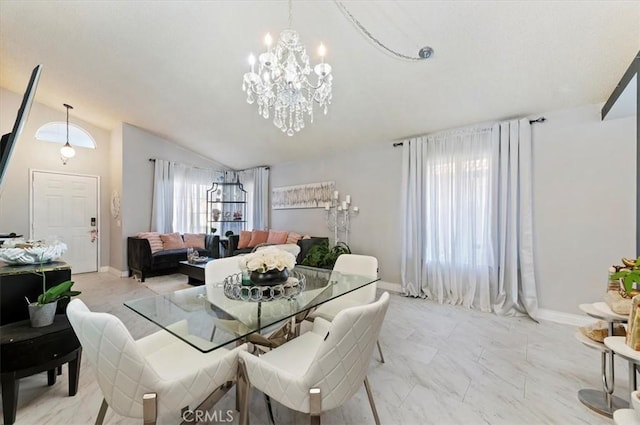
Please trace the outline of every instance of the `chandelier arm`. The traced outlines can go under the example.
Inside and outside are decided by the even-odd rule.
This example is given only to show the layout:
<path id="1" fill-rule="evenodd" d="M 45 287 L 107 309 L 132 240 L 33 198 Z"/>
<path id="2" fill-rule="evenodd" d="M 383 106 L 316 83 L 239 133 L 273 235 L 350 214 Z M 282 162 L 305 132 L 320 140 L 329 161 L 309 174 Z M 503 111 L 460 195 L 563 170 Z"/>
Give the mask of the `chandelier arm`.
<path id="1" fill-rule="evenodd" d="M 338 0 L 334 0 L 334 2 L 343 12 L 354 25 L 371 41 L 392 55 L 396 57 L 404 60 L 415 61 L 421 61 L 427 59 L 424 57 L 418 57 L 410 56 L 397 52 L 390 48 L 385 45 L 375 37 L 353 16 L 342 2 Z"/>

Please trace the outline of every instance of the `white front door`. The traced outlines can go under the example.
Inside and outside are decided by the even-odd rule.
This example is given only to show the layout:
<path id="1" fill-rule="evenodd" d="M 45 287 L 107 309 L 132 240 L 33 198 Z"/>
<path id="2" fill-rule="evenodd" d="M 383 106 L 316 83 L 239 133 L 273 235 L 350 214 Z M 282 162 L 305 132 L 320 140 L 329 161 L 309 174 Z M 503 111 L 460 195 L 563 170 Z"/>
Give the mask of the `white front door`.
<path id="1" fill-rule="evenodd" d="M 83 176 L 40 171 L 32 171 L 31 206 L 32 221 L 31 238 L 37 240 L 52 238 L 56 238 L 66 243 L 68 248 L 63 258 L 72 267 L 72 273 L 94 272 L 98 270 L 98 246 L 97 233 L 91 233 L 98 229 L 98 176 Z"/>

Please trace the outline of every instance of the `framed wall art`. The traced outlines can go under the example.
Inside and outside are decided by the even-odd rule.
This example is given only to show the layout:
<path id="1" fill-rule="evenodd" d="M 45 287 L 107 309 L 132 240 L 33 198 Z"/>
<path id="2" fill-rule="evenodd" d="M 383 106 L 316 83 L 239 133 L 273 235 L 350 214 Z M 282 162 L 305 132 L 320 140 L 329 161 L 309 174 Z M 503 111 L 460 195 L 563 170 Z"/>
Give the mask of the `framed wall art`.
<path id="1" fill-rule="evenodd" d="M 326 203 L 331 202 L 335 186 L 335 181 L 330 181 L 326 182 L 312 183 L 301 185 L 272 188 L 272 209 L 286 209 L 309 208 L 324 208 Z"/>

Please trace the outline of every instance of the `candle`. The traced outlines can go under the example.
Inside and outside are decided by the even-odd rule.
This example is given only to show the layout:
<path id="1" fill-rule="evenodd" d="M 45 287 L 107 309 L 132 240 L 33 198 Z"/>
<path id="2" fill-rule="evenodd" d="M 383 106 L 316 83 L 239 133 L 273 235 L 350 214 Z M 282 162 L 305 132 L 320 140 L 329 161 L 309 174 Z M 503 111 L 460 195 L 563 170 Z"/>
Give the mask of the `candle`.
<path id="1" fill-rule="evenodd" d="M 347 203 L 346 201 L 342 201 L 342 209 L 346 210 L 347 208 Z"/>
<path id="2" fill-rule="evenodd" d="M 354 208 L 353 206 L 353 211 L 357 213 L 358 211 L 359 213 L 359 209 L 356 205 Z"/>
<path id="3" fill-rule="evenodd" d="M 350 195 L 346 195 L 346 203 L 349 204 L 351 203 L 351 199 Z"/>
<path id="4" fill-rule="evenodd" d="M 329 202 L 326 202 L 325 205 L 325 210 L 328 211 L 330 210 L 330 206 Z"/>
<path id="5" fill-rule="evenodd" d="M 339 193 L 337 190 L 335 192 L 334 190 L 333 197 L 334 199 L 338 199 Z"/>
<path id="6" fill-rule="evenodd" d="M 252 54 L 250 54 L 248 60 L 250 65 L 251 71 L 251 73 L 254 73 L 254 67 L 256 59 L 254 55 Z"/>

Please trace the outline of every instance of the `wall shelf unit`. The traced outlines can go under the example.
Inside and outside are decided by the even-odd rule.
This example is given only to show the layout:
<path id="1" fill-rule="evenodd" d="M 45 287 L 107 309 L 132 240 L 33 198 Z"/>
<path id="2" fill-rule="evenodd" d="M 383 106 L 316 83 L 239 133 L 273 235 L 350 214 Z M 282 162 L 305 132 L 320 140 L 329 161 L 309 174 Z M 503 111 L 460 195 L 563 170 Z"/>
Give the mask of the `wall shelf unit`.
<path id="1" fill-rule="evenodd" d="M 241 230 L 245 230 L 246 222 L 246 192 L 243 188 L 242 184 L 238 182 L 232 183 L 222 183 L 214 182 L 209 190 L 207 190 L 207 215 L 208 233 L 217 234 L 224 238 L 226 232 L 231 231 L 235 234 L 239 234 Z"/>

